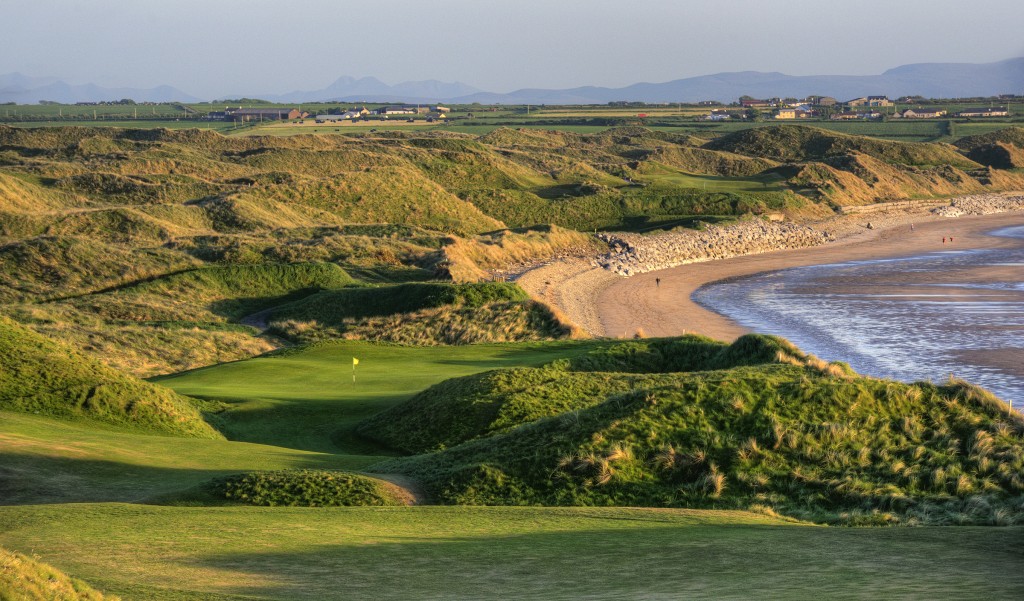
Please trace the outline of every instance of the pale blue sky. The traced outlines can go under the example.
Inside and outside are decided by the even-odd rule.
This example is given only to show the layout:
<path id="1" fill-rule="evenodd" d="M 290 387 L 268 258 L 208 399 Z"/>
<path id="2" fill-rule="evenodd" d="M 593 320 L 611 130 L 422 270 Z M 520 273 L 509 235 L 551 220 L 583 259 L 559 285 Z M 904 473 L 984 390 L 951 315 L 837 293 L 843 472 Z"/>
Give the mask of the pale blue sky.
<path id="1" fill-rule="evenodd" d="M 564 88 L 582 85 L 621 86 L 641 81 L 657 82 L 725 71 L 760 70 L 794 74 L 874 74 L 899 65 L 918 62 L 989 62 L 1024 55 L 1024 0 L 989 0 L 976 6 L 962 0 L 897 0 L 890 2 L 765 2 L 761 0 L 547 0 L 501 0 L 389 0 L 365 2 L 316 0 L 273 1 L 259 0 L 4 0 L 0 6 L 0 74 L 15 71 L 34 76 L 57 76 L 74 83 L 143 87 L 167 84 L 204 97 L 239 93 L 273 93 L 324 87 L 341 75 L 374 76 L 388 83 L 426 79 L 463 82 L 490 91 L 502 92 L 524 87 Z"/>

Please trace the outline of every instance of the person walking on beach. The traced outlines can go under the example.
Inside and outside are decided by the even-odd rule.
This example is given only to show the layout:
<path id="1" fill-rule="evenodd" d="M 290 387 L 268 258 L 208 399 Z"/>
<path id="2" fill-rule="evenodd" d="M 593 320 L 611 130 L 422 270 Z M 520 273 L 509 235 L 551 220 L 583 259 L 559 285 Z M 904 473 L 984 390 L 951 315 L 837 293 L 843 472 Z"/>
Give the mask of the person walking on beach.
<path id="1" fill-rule="evenodd" d="M 946 237 L 943 237 L 942 241 L 944 245 L 946 242 Z"/>
<path id="2" fill-rule="evenodd" d="M 658 288 L 660 288 L 660 278 L 656 278 L 655 280 L 657 289 Z"/>

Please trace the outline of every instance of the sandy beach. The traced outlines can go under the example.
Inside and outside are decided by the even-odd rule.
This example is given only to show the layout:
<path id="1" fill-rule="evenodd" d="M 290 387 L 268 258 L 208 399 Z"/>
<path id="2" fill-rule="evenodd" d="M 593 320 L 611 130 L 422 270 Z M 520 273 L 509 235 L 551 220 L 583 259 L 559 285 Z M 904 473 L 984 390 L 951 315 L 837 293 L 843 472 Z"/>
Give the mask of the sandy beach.
<path id="1" fill-rule="evenodd" d="M 723 340 L 732 340 L 748 331 L 726 317 L 703 308 L 691 299 L 693 292 L 703 285 L 721 280 L 792 267 L 857 260 L 903 257 L 938 250 L 1007 247 L 1018 245 L 1019 241 L 985 235 L 991 230 L 1007 226 L 1024 225 L 1024 211 L 980 216 L 940 217 L 930 213 L 903 213 L 841 218 L 828 224 L 838 240 L 821 246 L 772 252 L 690 264 L 623 278 L 581 260 L 555 263 L 527 272 L 517 281 L 536 297 L 555 306 L 579 326 L 596 336 L 629 337 L 641 330 L 646 336 L 666 336 L 696 333 Z M 865 228 L 866 221 L 872 221 L 873 229 Z"/>

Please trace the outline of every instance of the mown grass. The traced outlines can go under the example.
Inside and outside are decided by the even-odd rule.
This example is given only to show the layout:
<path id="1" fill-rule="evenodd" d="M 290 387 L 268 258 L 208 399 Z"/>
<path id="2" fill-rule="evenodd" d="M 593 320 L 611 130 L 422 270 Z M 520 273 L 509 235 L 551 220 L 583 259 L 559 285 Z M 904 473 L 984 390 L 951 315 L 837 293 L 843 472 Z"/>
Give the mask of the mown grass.
<path id="1" fill-rule="evenodd" d="M 598 400 L 619 381 L 631 396 L 662 380 L 673 389 L 734 389 L 748 377 L 750 399 L 764 399 L 784 426 L 789 418 L 757 366 L 724 375 L 717 387 L 711 374 L 648 373 L 696 367 L 717 361 L 785 360 L 765 374 L 798 382 L 836 379 L 833 386 L 848 386 L 846 371 L 818 363 L 781 343 L 726 346 L 700 338 L 622 343 L 591 341 L 430 349 L 351 342 L 326 344 L 162 379 L 179 390 L 233 406 L 219 416 L 234 438 L 265 440 L 282 446 L 152 436 L 16 413 L 0 413 L 0 505 L 0 527 L 0 544 L 15 551 L 37 553 L 46 561 L 104 591 L 130 599 L 429 599 L 478 598 L 482 591 L 512 599 L 670 596 L 749 598 L 753 591 L 771 590 L 790 598 L 819 598 L 822 594 L 856 598 L 944 596 L 1015 598 L 1023 587 L 1014 570 L 1021 553 L 1021 528 L 822 528 L 779 518 L 761 501 L 758 512 L 676 509 L 496 507 L 312 508 L 226 506 L 208 495 L 205 483 L 242 472 L 292 470 L 365 470 L 385 459 L 378 455 L 337 455 L 339 448 L 362 453 L 382 452 L 351 432 L 356 422 L 406 400 L 433 383 L 498 367 L 518 367 L 507 376 L 520 384 L 519 407 L 546 410 L 550 404 Z M 481 438 L 528 463 L 575 439 L 612 464 L 616 478 L 632 473 L 625 459 L 607 454 L 616 434 L 588 427 L 613 402 L 535 422 L 523 411 L 509 413 L 510 432 Z M 676 404 L 669 393 L 658 392 L 657 405 L 640 398 L 642 420 L 623 419 L 617 431 L 636 441 L 675 419 L 683 424 L 703 411 L 706 420 L 680 430 L 696 438 L 712 435 L 717 406 L 693 397 Z M 729 397 L 721 410 L 731 429 L 760 426 L 757 402 Z M 787 391 L 800 400 L 793 418 L 802 424 L 821 424 L 838 395 L 819 403 Z M 556 422 L 564 443 L 520 446 L 512 433 L 541 430 Z M 823 449 L 853 434 L 810 426 L 802 435 L 819 438 Z M 1003 434 L 994 434 L 991 448 L 971 440 L 972 452 L 1003 453 Z M 558 486 L 582 489 L 586 474 L 567 474 Z M 542 382 L 525 382 L 517 373 L 562 373 Z M 142 500 L 176 506 L 106 504 L 94 502 Z M 802 457 L 808 466 L 826 466 L 824 458 Z M 960 401 L 963 419 L 978 399 Z M 351 383 L 352 357 L 360 358 L 355 385 Z M 580 399 L 581 386 L 593 386 L 592 398 Z M 261 476 L 269 496 L 282 492 Z M 642 457 L 641 445 L 622 452 Z M 491 453 L 489 462 L 501 468 L 500 455 Z M 331 453 L 294 450 L 315 446 Z M 737 451 L 761 453 L 742 443 Z M 767 439 L 758 449 L 772 451 Z"/>
<path id="2" fill-rule="evenodd" d="M 0 413 L 0 479 L 0 505 L 102 502 L 106 501 L 143 502 L 159 499 L 169 502 L 197 495 L 207 503 L 211 497 L 198 489 L 213 479 L 250 471 L 301 470 L 360 470 L 385 458 L 381 456 L 318 453 L 257 444 L 219 440 L 202 440 L 131 433 L 90 422 L 76 422 L 4 411 Z"/>
<path id="3" fill-rule="evenodd" d="M 231 439 L 323 452 L 376 452 L 380 446 L 351 436 L 352 430 L 359 421 L 407 399 L 417 392 L 442 380 L 503 366 L 544 364 L 554 359 L 585 353 L 599 343 L 586 341 L 549 342 L 448 347 L 408 347 L 357 341 L 323 343 L 306 348 L 239 362 L 225 364 L 155 379 L 159 383 L 183 394 L 226 403 L 231 407 L 219 415 L 221 430 Z M 359 358 L 360 364 L 353 371 L 352 358 Z"/>
<path id="4" fill-rule="evenodd" d="M 1022 540 L 1020 528 L 955 528 L 865 529 L 807 527 L 752 513 L 608 508 L 478 508 L 456 507 L 374 508 L 176 508 L 103 504 L 0 508 L 0 543 L 12 549 L 34 549 L 50 562 L 104 590 L 131 599 L 177 600 L 258 598 L 291 599 L 465 599 L 496 596 L 505 599 L 650 598 L 747 598 L 764 594 L 794 599 L 847 598 L 1017 598 L 1023 590 L 1018 571 Z"/>

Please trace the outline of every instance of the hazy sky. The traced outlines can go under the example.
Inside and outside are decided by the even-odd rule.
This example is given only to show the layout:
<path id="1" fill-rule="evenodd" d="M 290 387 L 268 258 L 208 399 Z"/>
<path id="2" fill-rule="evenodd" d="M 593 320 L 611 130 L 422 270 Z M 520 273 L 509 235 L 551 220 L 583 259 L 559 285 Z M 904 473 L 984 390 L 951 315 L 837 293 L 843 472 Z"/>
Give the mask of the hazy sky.
<path id="1" fill-rule="evenodd" d="M 462 82 L 490 91 L 503 92 L 525 87 L 565 88 L 581 85 L 622 86 L 641 81 L 657 82 L 725 71 L 778 71 L 790 74 L 876 74 L 894 66 L 918 62 L 989 62 L 1024 55 L 1024 0 L 990 0 L 976 5 L 960 0 L 897 0 L 889 2 L 766 3 L 762 0 L 500 0 L 392 0 L 361 2 L 349 0 L 3 0 L 0 6 L 0 73 L 19 72 L 33 76 L 56 76 L 73 83 L 95 83 L 106 86 L 152 87 L 166 83 L 201 98 L 244 93 L 279 93 L 323 88 L 341 75 L 374 76 L 387 83 L 427 79 Z"/>

